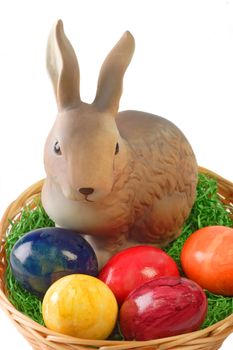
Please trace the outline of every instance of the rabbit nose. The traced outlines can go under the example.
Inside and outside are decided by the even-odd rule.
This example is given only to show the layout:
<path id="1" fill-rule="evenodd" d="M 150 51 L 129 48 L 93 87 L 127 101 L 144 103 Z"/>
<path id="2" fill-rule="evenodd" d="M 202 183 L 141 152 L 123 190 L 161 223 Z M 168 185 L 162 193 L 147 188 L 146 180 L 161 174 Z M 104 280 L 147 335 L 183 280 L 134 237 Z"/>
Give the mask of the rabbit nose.
<path id="1" fill-rule="evenodd" d="M 79 192 L 85 195 L 89 195 L 93 193 L 94 191 L 94 189 L 92 188 L 81 188 L 80 187 Z"/>

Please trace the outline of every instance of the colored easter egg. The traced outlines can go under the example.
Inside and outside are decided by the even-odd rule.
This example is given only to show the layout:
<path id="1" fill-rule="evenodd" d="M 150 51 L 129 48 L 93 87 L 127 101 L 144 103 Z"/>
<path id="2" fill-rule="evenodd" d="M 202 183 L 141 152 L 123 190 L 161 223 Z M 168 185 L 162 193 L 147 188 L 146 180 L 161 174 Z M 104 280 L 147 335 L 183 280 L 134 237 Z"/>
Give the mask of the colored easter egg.
<path id="1" fill-rule="evenodd" d="M 204 288 L 215 294 L 220 294 L 226 296 L 233 296 L 233 229 L 228 227 L 220 226 L 211 226 L 200 229 L 195 232 L 186 240 L 181 253 L 181 259 L 182 267 L 187 277 L 195 281 Z"/>
<path id="2" fill-rule="evenodd" d="M 81 273 L 96 276 L 98 273 L 98 265 L 96 256 L 94 251 L 88 242 L 80 235 L 77 232 L 61 228 L 42 228 L 30 232 L 26 234 L 20 239 L 16 243 L 13 248 L 10 257 L 10 263 L 13 274 L 17 281 L 26 289 L 37 296 L 42 297 L 51 284 L 60 278 L 68 274 Z"/>
<path id="3" fill-rule="evenodd" d="M 57 281 L 49 288 L 44 297 L 42 307 L 42 311 L 45 324 L 50 329 L 65 334 L 81 338 L 90 339 L 106 339 L 111 333 L 115 325 L 117 319 L 118 309 L 117 302 L 111 290 L 103 282 L 96 278 L 91 276 L 79 274 L 74 274 L 62 278 Z"/>
<path id="4" fill-rule="evenodd" d="M 128 296 L 122 305 L 120 311 L 120 328 L 126 340 L 148 340 L 178 335 L 184 333 L 191 332 L 199 329 L 206 316 L 207 310 L 207 299 L 205 294 L 199 286 L 194 282 L 185 278 L 177 277 L 160 277 L 148 282 L 136 289 Z"/>
<path id="5" fill-rule="evenodd" d="M 120 252 L 113 256 L 102 269 L 97 277 L 107 284 L 113 292 L 119 304 L 121 304 L 132 290 L 138 287 L 144 283 L 156 277 L 165 276 L 179 276 L 178 268 L 174 260 L 170 256 L 160 249 L 150 246 L 140 245 L 142 246 L 131 247 Z"/>

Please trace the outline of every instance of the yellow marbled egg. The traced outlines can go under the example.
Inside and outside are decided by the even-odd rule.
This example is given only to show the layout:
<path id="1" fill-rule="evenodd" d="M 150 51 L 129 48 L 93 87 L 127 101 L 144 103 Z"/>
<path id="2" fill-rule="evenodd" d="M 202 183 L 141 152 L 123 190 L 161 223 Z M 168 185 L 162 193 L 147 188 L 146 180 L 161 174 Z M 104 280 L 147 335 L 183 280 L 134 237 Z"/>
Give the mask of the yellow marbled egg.
<path id="1" fill-rule="evenodd" d="M 44 297 L 42 307 L 42 311 L 45 324 L 49 329 L 65 334 L 81 338 L 90 339 L 105 339 L 109 336 L 113 329 L 117 320 L 118 308 L 116 300 L 112 292 L 107 285 L 98 279 L 89 275 L 77 274 L 73 274 L 64 277 L 56 281 L 47 291 Z"/>

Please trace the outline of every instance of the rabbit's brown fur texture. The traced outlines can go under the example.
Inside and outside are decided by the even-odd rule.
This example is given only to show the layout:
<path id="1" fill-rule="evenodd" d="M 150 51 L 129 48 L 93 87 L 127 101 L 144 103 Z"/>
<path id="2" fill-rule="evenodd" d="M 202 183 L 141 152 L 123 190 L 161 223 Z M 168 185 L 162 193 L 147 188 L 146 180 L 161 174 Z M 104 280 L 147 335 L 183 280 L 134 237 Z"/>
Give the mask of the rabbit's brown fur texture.
<path id="1" fill-rule="evenodd" d="M 46 142 L 45 151 L 45 166 L 47 177 L 42 192 L 42 201 L 46 211 L 57 225 L 74 229 L 84 234 L 95 250 L 101 267 L 110 256 L 124 248 L 139 244 L 150 244 L 158 246 L 165 246 L 179 235 L 183 224 L 189 214 L 195 199 L 197 179 L 197 163 L 190 144 L 180 130 L 168 120 L 151 114 L 137 111 L 128 111 L 117 113 L 122 89 L 123 76 L 133 54 L 134 48 L 134 39 L 127 31 L 107 57 L 101 69 L 95 101 L 91 105 L 81 102 L 79 94 L 79 67 L 73 48 L 64 34 L 62 22 L 58 21 L 51 34 L 48 44 L 48 67 L 52 80 L 58 105 L 58 116 Z"/>

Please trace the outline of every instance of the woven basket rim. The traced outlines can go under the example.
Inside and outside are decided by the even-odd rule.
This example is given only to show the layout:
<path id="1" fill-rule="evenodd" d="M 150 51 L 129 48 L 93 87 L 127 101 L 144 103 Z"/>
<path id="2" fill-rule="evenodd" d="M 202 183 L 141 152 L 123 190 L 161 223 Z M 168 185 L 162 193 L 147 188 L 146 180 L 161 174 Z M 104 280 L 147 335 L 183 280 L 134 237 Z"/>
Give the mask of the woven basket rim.
<path id="1" fill-rule="evenodd" d="M 59 333 L 52 331 L 36 322 L 16 309 L 12 303 L 8 300 L 4 280 L 5 263 L 4 240 L 9 223 L 8 218 L 13 219 L 20 211 L 25 204 L 33 201 L 33 198 L 39 197 L 44 180 L 42 179 L 28 188 L 13 202 L 7 208 L 0 223 L 0 306 L 27 340 L 30 342 L 34 349 L 41 349 L 40 344 L 43 344 L 42 349 L 55 349 L 62 349 L 55 344 L 66 344 L 65 349 L 75 349 L 80 350 L 88 349 L 84 346 L 95 346 L 102 350 L 107 349 L 124 350 L 122 349 L 140 348 L 153 346 L 154 350 L 158 345 L 160 349 L 170 349 L 170 345 L 175 350 L 182 350 L 182 344 L 188 350 L 187 344 L 195 346 L 195 340 L 199 339 L 206 345 L 203 349 L 218 349 L 227 336 L 233 331 L 233 314 L 222 320 L 206 328 L 192 332 L 166 338 L 146 341 L 98 340 L 81 339 Z M 233 183 L 227 180 L 215 173 L 203 167 L 199 167 L 199 172 L 206 174 L 217 180 L 219 192 L 223 202 L 228 204 L 232 208 L 231 215 L 233 220 Z M 213 342 L 209 342 L 212 337 Z M 208 341 L 204 340 L 208 337 Z M 32 334 L 35 339 L 32 339 Z M 197 349 L 202 349 L 202 346 Z M 192 347 L 189 349 L 195 349 Z"/>

